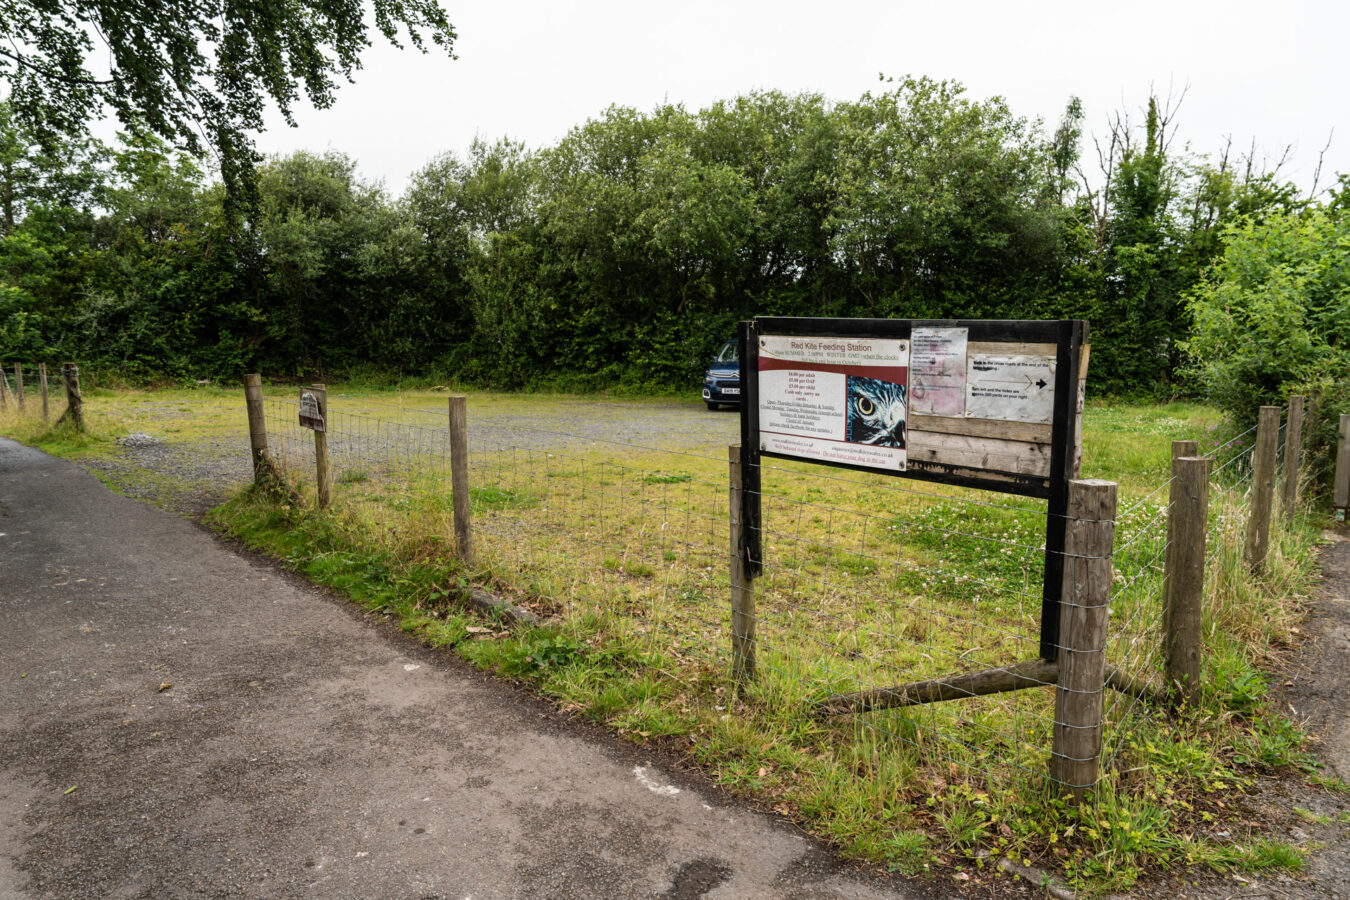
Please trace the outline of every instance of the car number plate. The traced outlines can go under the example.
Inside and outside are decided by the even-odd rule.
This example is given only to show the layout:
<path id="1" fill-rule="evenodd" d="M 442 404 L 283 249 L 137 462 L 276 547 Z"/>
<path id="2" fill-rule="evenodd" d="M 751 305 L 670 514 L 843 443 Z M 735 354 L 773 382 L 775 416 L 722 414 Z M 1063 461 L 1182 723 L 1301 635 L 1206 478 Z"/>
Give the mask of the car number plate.
<path id="1" fill-rule="evenodd" d="M 739 387 L 728 387 L 726 388 L 722 388 L 721 392 L 726 395 L 739 395 L 740 393 Z"/>

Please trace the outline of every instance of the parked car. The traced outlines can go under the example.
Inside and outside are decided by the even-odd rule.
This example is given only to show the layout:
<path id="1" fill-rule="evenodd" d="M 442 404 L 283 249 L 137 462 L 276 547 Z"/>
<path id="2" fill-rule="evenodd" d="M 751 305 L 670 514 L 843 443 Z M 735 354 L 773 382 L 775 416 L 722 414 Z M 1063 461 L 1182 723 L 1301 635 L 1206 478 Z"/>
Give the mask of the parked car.
<path id="1" fill-rule="evenodd" d="M 703 383 L 702 396 L 709 410 L 715 410 L 722 404 L 740 405 L 740 371 L 738 354 L 739 344 L 736 339 L 731 339 L 724 344 L 706 370 Z"/>

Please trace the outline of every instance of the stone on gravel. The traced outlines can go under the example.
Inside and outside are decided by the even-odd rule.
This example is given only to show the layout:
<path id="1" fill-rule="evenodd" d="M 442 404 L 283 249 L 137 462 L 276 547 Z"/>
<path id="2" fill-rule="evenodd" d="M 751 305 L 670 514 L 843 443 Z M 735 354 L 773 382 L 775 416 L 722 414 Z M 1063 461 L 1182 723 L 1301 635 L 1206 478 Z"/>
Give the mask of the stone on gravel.
<path id="1" fill-rule="evenodd" d="M 163 442 L 147 433 L 132 432 L 117 439 L 117 443 L 124 447 L 133 448 L 146 448 L 158 446 Z"/>

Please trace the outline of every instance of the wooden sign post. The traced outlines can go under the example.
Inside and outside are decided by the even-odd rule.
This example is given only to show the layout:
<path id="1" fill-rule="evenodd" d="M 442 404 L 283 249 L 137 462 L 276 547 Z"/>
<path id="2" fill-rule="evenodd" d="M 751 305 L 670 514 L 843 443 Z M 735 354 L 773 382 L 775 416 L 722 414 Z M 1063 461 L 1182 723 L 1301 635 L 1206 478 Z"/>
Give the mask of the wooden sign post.
<path id="1" fill-rule="evenodd" d="M 1051 761 L 1051 776 L 1080 801 L 1095 785 L 1100 774 L 1107 637 L 1112 576 L 1112 559 L 1117 498 L 1117 484 L 1094 480 L 1078 480 L 1070 483 L 1066 513 L 1070 524 L 1066 530 L 1067 576 L 1065 580 L 1060 640 L 1063 651 L 1059 664 Z"/>
<path id="2" fill-rule="evenodd" d="M 739 445 L 731 444 L 729 449 L 730 501 L 730 581 L 732 592 L 732 658 L 733 674 L 738 682 L 754 680 L 756 676 L 756 649 L 755 636 L 757 619 L 755 609 L 754 576 L 746 566 L 742 518 L 745 505 L 743 501 L 742 453 Z"/>
<path id="3" fill-rule="evenodd" d="M 330 501 L 331 483 L 327 443 L 326 438 L 328 411 L 325 386 L 320 383 L 301 390 L 299 416 L 299 424 L 314 431 L 316 472 L 316 500 L 319 509 L 325 509 Z"/>

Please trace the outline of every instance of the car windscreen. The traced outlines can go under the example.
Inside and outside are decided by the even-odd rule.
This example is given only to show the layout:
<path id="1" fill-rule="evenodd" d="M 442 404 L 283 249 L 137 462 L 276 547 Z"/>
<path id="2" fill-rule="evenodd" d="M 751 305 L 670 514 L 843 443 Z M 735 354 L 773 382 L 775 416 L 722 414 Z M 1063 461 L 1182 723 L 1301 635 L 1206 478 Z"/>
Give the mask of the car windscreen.
<path id="1" fill-rule="evenodd" d="M 737 341 L 728 341 L 722 348 L 716 356 L 715 361 L 721 363 L 734 362 L 738 362 L 738 352 L 739 346 Z"/>

